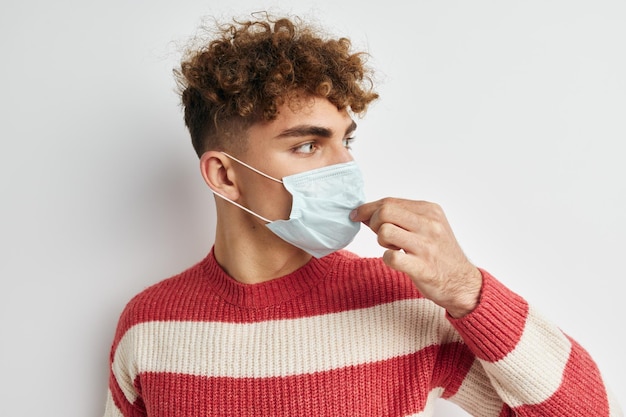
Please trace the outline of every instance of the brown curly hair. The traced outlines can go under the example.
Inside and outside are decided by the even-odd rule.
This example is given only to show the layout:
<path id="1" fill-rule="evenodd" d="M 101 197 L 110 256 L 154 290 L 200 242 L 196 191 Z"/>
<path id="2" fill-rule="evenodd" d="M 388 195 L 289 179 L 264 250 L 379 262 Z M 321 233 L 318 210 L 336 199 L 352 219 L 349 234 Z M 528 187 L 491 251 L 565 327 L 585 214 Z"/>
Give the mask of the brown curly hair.
<path id="1" fill-rule="evenodd" d="M 274 19 L 265 14 L 263 19 L 219 25 L 212 39 L 199 48 L 189 49 L 179 68 L 174 70 L 184 109 L 184 119 L 191 136 L 193 146 L 198 156 L 208 150 L 243 150 L 245 146 L 245 130 L 256 122 L 274 120 L 277 115 L 277 108 L 292 98 L 299 96 L 323 96 L 340 109 L 348 109 L 357 116 L 363 114 L 371 102 L 379 97 L 374 91 L 371 71 L 366 65 L 367 54 L 363 52 L 352 52 L 350 39 L 344 38 L 329 38 L 313 27 L 305 25 L 298 19 L 282 18 Z"/>

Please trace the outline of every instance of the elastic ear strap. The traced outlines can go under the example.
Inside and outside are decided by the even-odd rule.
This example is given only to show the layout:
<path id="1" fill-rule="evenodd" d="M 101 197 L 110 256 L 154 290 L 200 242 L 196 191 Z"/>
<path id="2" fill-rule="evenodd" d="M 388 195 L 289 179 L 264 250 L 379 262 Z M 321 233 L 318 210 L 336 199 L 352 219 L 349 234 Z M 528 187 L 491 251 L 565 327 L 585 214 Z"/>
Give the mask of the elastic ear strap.
<path id="1" fill-rule="evenodd" d="M 222 195 L 211 189 L 211 190 L 215 196 L 216 195 L 229 202 L 236 206 L 264 221 L 267 223 L 271 223 L 272 221 L 266 218 L 255 213 L 249 209 L 230 199 Z"/>
<path id="2" fill-rule="evenodd" d="M 267 174 L 266 174 L 259 170 L 234 157 L 225 152 L 220 152 L 229 158 L 237 162 L 255 172 L 267 178 L 282 184 L 283 182 L 284 181 L 275 178 Z"/>

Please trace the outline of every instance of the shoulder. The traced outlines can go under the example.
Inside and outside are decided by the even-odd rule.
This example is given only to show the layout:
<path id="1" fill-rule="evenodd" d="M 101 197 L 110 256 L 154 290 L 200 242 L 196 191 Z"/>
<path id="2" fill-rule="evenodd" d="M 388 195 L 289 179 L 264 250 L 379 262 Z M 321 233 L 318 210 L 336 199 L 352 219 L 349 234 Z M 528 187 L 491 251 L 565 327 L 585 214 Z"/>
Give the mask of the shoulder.
<path id="1" fill-rule="evenodd" d="M 379 257 L 362 257 L 352 252 L 346 250 L 342 250 L 333 254 L 334 260 L 338 266 L 337 270 L 343 273 L 353 276 L 372 278 L 383 280 L 393 279 L 403 281 L 410 280 L 406 274 L 393 269 L 384 263 L 383 259 Z"/>
<path id="2" fill-rule="evenodd" d="M 413 298 L 423 298 L 408 276 L 404 273 L 393 269 L 384 263 L 381 257 L 361 257 L 349 251 L 343 250 L 335 253 L 335 265 L 330 274 L 332 280 L 344 283 L 341 285 L 347 285 L 367 292 L 369 298 L 381 302 L 387 302 L 400 299 Z"/>
<path id="3" fill-rule="evenodd" d="M 181 272 L 157 282 L 134 295 L 127 303 L 121 313 L 118 325 L 118 332 L 123 333 L 131 327 L 142 322 L 171 319 L 172 312 L 188 310 L 184 307 L 193 303 L 191 299 L 195 294 L 199 293 L 202 286 L 206 285 L 203 279 L 204 273 L 203 260 Z"/>

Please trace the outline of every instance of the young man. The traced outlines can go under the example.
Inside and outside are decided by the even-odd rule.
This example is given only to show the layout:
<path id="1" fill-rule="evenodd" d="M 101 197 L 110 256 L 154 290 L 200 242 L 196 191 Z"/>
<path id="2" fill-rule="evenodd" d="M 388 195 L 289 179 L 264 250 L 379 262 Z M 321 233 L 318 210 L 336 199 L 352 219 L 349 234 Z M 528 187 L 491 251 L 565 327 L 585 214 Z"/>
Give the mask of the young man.
<path id="1" fill-rule="evenodd" d="M 361 115 L 378 95 L 372 91 L 364 54 L 352 52 L 349 40 L 329 38 L 295 20 L 265 18 L 258 21 L 236 23 L 222 27 L 211 41 L 189 53 L 178 72 L 187 124 L 205 181 L 216 197 L 217 225 L 214 246 L 206 258 L 180 274 L 149 287 L 131 300 L 122 314 L 111 352 L 111 376 L 105 416 L 430 416 L 437 398 L 448 398 L 475 416 L 619 416 L 621 412 L 608 393 L 599 371 L 589 353 L 492 276 L 469 261 L 460 248 L 441 208 L 429 202 L 388 199 L 364 203 L 361 176 L 349 150 L 356 124 L 353 115 Z M 386 251 L 382 259 L 364 259 L 342 250 L 353 238 L 362 223 L 371 228 Z"/>

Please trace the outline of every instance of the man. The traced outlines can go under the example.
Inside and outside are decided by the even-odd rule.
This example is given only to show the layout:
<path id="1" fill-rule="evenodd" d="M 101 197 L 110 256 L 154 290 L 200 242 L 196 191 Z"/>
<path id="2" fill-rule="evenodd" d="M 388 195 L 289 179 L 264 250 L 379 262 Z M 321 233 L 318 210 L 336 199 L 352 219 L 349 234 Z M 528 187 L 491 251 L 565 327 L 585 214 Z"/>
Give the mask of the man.
<path id="1" fill-rule="evenodd" d="M 264 18 L 223 26 L 207 44 L 190 51 L 177 74 L 181 87 L 185 116 L 204 179 L 216 197 L 217 223 L 214 247 L 206 258 L 187 270 L 144 290 L 129 302 L 120 319 L 111 354 L 111 376 L 105 416 L 430 416 L 437 398 L 448 398 L 475 416 L 617 416 L 622 414 L 610 396 L 595 363 L 584 349 L 483 269 L 474 266 L 462 252 L 441 208 L 430 202 L 389 199 L 364 203 L 361 174 L 349 151 L 356 125 L 353 116 L 362 114 L 376 97 L 363 53 L 352 52 L 349 40 L 329 38 L 295 20 Z M 362 223 L 371 228 L 386 251 L 382 259 L 363 259 L 342 249 L 352 240 Z"/>

